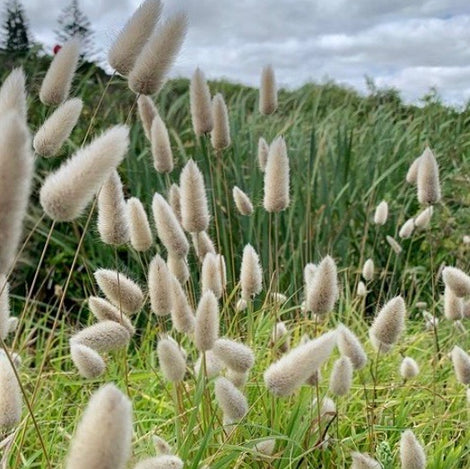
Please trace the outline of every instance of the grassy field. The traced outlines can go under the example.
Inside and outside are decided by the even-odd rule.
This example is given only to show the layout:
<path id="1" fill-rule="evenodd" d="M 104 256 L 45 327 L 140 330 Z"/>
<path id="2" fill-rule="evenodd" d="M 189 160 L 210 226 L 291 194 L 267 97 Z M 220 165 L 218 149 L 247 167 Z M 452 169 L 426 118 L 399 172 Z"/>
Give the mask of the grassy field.
<path id="1" fill-rule="evenodd" d="M 251 468 L 350 467 L 352 451 L 369 452 L 387 469 L 399 467 L 399 442 L 402 431 L 412 429 L 425 448 L 429 468 L 445 469 L 470 467 L 470 439 L 465 387 L 456 380 L 449 354 L 454 345 L 470 350 L 467 318 L 460 329 L 443 317 L 441 264 L 454 265 L 467 272 L 470 245 L 462 243 L 469 223 L 470 110 L 452 110 L 430 96 L 423 107 L 405 106 L 393 93 L 376 90 L 366 97 L 334 84 L 308 85 L 293 91 L 280 90 L 278 111 L 267 117 L 258 112 L 258 90 L 224 82 L 210 82 L 211 94 L 222 93 L 228 105 L 232 145 L 216 155 L 208 138 L 197 139 L 192 130 L 188 80 L 169 80 L 155 101 L 169 131 L 176 169 L 167 178 L 153 170 L 151 150 L 136 111 L 135 96 L 121 77 L 109 77 L 94 67 L 81 67 L 74 80 L 72 95 L 81 97 L 85 104 L 79 123 L 56 159 L 36 159 L 34 190 L 24 230 L 28 240 L 10 280 L 12 314 L 21 318 L 17 332 L 7 340 L 8 348 L 22 357 L 19 374 L 30 409 L 24 406 L 21 423 L 3 438 L 3 468 L 42 468 L 59 466 L 66 456 L 72 435 L 92 393 L 105 383 L 113 382 L 131 398 L 134 411 L 132 464 L 155 453 L 153 434 L 166 439 L 188 468 Z M 156 236 L 153 248 L 142 255 L 126 245 L 115 249 L 100 242 L 94 213 L 88 225 L 87 213 L 75 222 L 58 224 L 52 229 L 38 202 L 38 192 L 45 176 L 82 145 L 89 129 L 87 143 L 104 129 L 125 122 L 130 126 L 130 150 L 119 170 L 126 196 L 140 197 L 150 215 L 154 192 L 166 195 L 170 182 L 178 182 L 181 169 L 190 158 L 195 160 L 204 175 L 212 216 L 209 234 L 227 262 L 227 288 L 220 306 L 220 335 L 246 342 L 254 350 L 256 361 L 243 391 L 250 406 L 248 414 L 235 427 L 223 426 L 212 383 L 192 370 L 198 355 L 190 336 L 170 332 L 188 353 L 186 379 L 177 386 L 164 380 L 155 351 L 161 332 L 171 330 L 171 319 L 159 323 L 147 304 L 132 320 L 137 330 L 127 349 L 106 354 L 106 373 L 93 381 L 80 377 L 70 358 L 69 339 L 75 332 L 97 321 L 88 310 L 87 297 L 100 294 L 92 273 L 99 268 L 118 269 L 146 290 L 148 266 L 155 253 L 167 254 Z M 357 333 L 370 359 L 365 369 L 354 373 L 352 389 L 346 396 L 334 397 L 328 393 L 330 372 L 339 352 L 335 350 L 325 366 L 318 386 L 304 386 L 288 398 L 273 397 L 264 386 L 263 373 L 282 353 L 269 345 L 275 320 L 285 321 L 293 348 L 306 333 L 312 338 L 343 323 Z M 409 166 L 428 144 L 439 162 L 443 198 L 435 207 L 431 227 L 401 241 L 397 233 L 405 221 L 420 211 L 415 187 L 404 182 Z M 281 134 L 286 139 L 290 166 L 291 206 L 273 217 L 263 209 L 263 177 L 257 162 L 258 138 L 263 137 L 269 142 Z M 320 324 L 300 310 L 304 295 L 303 269 L 307 262 L 318 262 L 329 253 L 337 262 L 340 287 L 339 302 Z M 378 357 L 369 342 L 368 330 L 374 315 L 387 300 L 402 294 L 407 307 L 406 332 L 391 353 Z M 51 113 L 37 98 L 48 60 L 29 57 L 22 60 L 4 59 L 2 82 L 13 66 L 23 62 L 27 76 L 29 124 L 33 134 Z M 263 268 L 263 290 L 249 310 L 237 311 L 235 306 L 240 294 L 238 281 L 243 248 L 249 242 L 259 254 Z M 187 288 L 193 308 L 200 297 L 200 264 L 192 249 L 188 259 L 191 276 Z M 253 215 L 244 218 L 236 211 L 231 194 L 235 184 L 250 196 L 255 208 Z M 373 258 L 377 271 L 365 298 L 355 294 L 365 259 Z M 404 356 L 414 357 L 420 367 L 419 376 L 404 383 L 398 369 Z M 434 331 L 426 331 L 418 301 L 440 319 L 437 330 L 440 352 L 436 351 Z M 382 199 L 388 202 L 390 215 L 384 227 L 373 224 L 374 209 Z M 334 398 L 337 412 L 321 417 L 313 400 L 327 396 Z M 273 438 L 277 441 L 272 456 L 263 456 L 256 448 L 260 442 Z M 386 241 L 387 234 L 400 241 L 403 251 L 396 256 Z M 284 293 L 288 301 L 276 305 L 269 296 L 272 291 Z"/>

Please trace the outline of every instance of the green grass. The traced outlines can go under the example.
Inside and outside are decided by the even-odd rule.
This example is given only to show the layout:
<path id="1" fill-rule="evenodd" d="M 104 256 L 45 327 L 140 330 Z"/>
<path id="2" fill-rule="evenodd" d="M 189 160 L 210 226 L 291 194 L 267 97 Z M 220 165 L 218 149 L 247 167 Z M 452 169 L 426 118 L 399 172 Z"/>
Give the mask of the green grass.
<path id="1" fill-rule="evenodd" d="M 110 380 L 130 395 L 134 409 L 133 462 L 154 453 L 151 436 L 156 433 L 169 441 L 189 469 L 209 464 L 211 468 L 348 467 L 351 451 L 372 451 L 386 468 L 399 467 L 398 444 L 401 432 L 410 427 L 425 445 L 429 468 L 460 468 L 470 466 L 470 440 L 467 428 L 468 414 L 464 387 L 456 381 L 448 354 L 455 343 L 468 350 L 469 338 L 442 318 L 438 331 L 443 357 L 437 361 L 432 332 L 426 332 L 415 302 L 424 301 L 441 318 L 443 284 L 434 281 L 441 262 L 469 270 L 468 247 L 461 243 L 470 219 L 468 190 L 470 126 L 468 109 L 458 111 L 431 100 L 422 108 L 406 105 L 380 91 L 365 98 L 333 84 L 307 85 L 296 91 L 280 91 L 280 109 L 271 117 L 258 114 L 257 90 L 223 82 L 210 83 L 212 94 L 223 92 L 229 109 L 233 145 L 217 158 L 208 142 L 195 139 L 190 120 L 187 80 L 169 81 L 156 101 L 169 130 L 177 168 L 169 178 L 176 183 L 186 160 L 194 157 L 204 174 L 210 202 L 215 199 L 210 234 L 216 240 L 215 221 L 219 227 L 219 250 L 226 256 L 228 277 L 227 298 L 221 308 L 221 334 L 244 340 L 248 321 L 247 312 L 236 312 L 237 284 L 243 246 L 250 242 L 260 254 L 265 273 L 264 290 L 253 306 L 255 365 L 244 391 L 250 404 L 250 414 L 232 431 L 221 426 L 221 414 L 213 398 L 213 383 L 208 386 L 211 399 L 209 415 L 202 381 L 191 371 L 198 354 L 189 338 L 174 334 L 188 352 L 188 372 L 183 391 L 184 414 L 176 412 L 172 397 L 172 385 L 164 382 L 156 356 L 159 327 L 147 304 L 136 317 L 137 333 L 127 350 L 107 355 L 106 375 L 94 382 L 81 379 L 71 361 L 68 340 L 74 332 L 94 322 L 85 301 L 90 294 L 100 294 L 91 274 L 98 268 L 115 268 L 114 250 L 100 242 L 94 216 L 84 239 L 61 311 L 57 289 L 64 288 L 87 216 L 69 224 L 59 223 L 53 231 L 30 302 L 26 300 L 51 223 L 46 217 L 38 223 L 11 279 L 13 315 L 24 317 L 17 334 L 7 342 L 24 360 L 19 372 L 52 466 L 60 465 L 67 452 L 71 436 L 92 392 Z M 367 340 L 368 324 L 382 302 L 402 293 L 408 308 L 407 333 L 392 352 L 379 360 L 375 409 L 374 441 L 370 441 L 364 386 L 370 403 L 374 385 L 368 367 L 355 377 L 351 393 L 337 401 L 338 416 L 328 428 L 329 444 L 321 450 L 316 408 L 311 405 L 318 390 L 305 386 L 288 399 L 273 398 L 265 389 L 262 374 L 274 358 L 268 343 L 276 315 L 288 324 L 292 345 L 298 344 L 303 334 L 315 335 L 316 325 L 299 311 L 303 295 L 302 270 L 306 262 L 317 262 L 328 253 L 336 259 L 340 271 L 341 293 L 338 304 L 317 333 L 343 322 L 356 332 L 366 347 L 371 364 L 375 355 Z M 133 107 L 135 99 L 123 80 L 114 76 L 92 127 L 91 136 L 112 125 L 127 121 L 131 127 L 131 142 L 128 156 L 120 168 L 126 194 L 140 197 L 149 209 L 154 191 L 166 194 L 167 181 L 152 169 L 150 148 Z M 291 167 L 291 205 L 278 219 L 280 290 L 290 299 L 276 313 L 266 297 L 270 282 L 269 262 L 274 234 L 262 207 L 263 175 L 257 167 L 256 150 L 260 135 L 270 141 L 282 133 L 286 137 Z M 403 182 L 409 165 L 428 143 L 435 152 L 441 169 L 443 201 L 435 210 L 431 229 L 402 242 L 404 251 L 399 257 L 390 252 L 385 235 L 397 236 L 400 225 L 419 210 L 414 188 Z M 86 103 L 79 123 L 57 160 L 38 160 L 34 193 L 24 233 L 30 233 L 42 214 L 36 197 L 43 177 L 81 145 L 95 107 L 109 78 L 94 68 L 83 67 L 75 80 L 73 93 Z M 47 468 L 47 459 L 26 407 L 8 453 L 7 468 Z M 35 131 L 51 111 L 39 103 L 37 93 L 48 60 L 29 57 L 24 60 L 28 78 L 30 126 Z M 118 267 L 145 287 L 147 266 L 155 252 L 165 253 L 157 239 L 151 252 L 140 256 L 127 246 L 117 250 Z M 363 261 L 372 256 L 379 271 L 364 302 L 354 294 Z M 251 196 L 256 211 L 249 219 L 239 216 L 232 205 L 231 188 L 236 184 Z M 422 371 L 413 382 L 403 383 L 398 370 L 403 355 L 414 357 Z M 373 210 L 383 198 L 390 203 L 390 218 L 379 230 L 372 224 Z M 253 450 L 256 443 L 271 436 L 277 438 L 275 456 L 263 459 Z M 198 297 L 199 264 L 192 251 L 189 258 L 193 289 Z M 319 396 L 327 395 L 329 373 L 337 351 L 322 371 Z M 215 176 L 213 187 L 210 183 L 210 165 Z"/>

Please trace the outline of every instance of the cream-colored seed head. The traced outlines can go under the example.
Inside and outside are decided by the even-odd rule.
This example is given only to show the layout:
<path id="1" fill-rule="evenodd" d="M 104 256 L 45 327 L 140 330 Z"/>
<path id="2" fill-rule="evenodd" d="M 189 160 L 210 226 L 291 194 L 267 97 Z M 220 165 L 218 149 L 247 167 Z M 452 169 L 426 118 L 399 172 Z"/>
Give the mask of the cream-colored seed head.
<path id="1" fill-rule="evenodd" d="M 80 51 L 80 40 L 77 38 L 72 38 L 66 42 L 60 50 L 54 57 L 42 82 L 39 95 L 41 102 L 46 105 L 59 105 L 68 98 L 74 74 L 78 63 Z"/>
<path id="2" fill-rule="evenodd" d="M 244 373 L 253 367 L 254 363 L 254 355 L 252 350 L 248 346 L 232 340 L 224 338 L 216 339 L 213 349 L 213 354 L 229 368 L 240 373 Z"/>
<path id="3" fill-rule="evenodd" d="M 116 126 L 109 129 L 87 146 L 79 150 L 55 171 L 47 176 L 41 188 L 40 195 L 40 202 L 45 212 L 55 221 L 70 221 L 80 216 L 83 211 L 114 169 L 119 165 L 126 153 L 129 142 L 128 127 L 124 126 Z"/>
<path id="4" fill-rule="evenodd" d="M 357 337 L 352 331 L 342 324 L 340 324 L 337 329 L 337 340 L 338 348 L 341 354 L 341 355 L 349 357 L 355 370 L 359 370 L 365 366 L 367 362 L 367 356 L 363 348 L 361 343 Z"/>
<path id="5" fill-rule="evenodd" d="M 173 183 L 170 187 L 168 194 L 168 202 L 180 224 L 181 224 L 182 220 L 181 213 L 181 195 L 179 186 L 177 184 Z"/>
<path id="6" fill-rule="evenodd" d="M 208 290 L 203 293 L 198 305 L 196 312 L 196 318 L 194 335 L 194 339 L 196 347 L 201 353 L 212 349 L 219 333 L 219 315 L 217 299 L 211 290 Z"/>
<path id="7" fill-rule="evenodd" d="M 10 111 L 0 117 L 0 184 L 3 189 L 0 194 L 0 273 L 7 273 L 10 269 L 15 258 L 22 231 L 23 220 L 26 212 L 30 192 L 33 173 L 33 156 L 29 147 L 30 143 L 28 130 L 25 122 L 16 111 Z"/>
<path id="8" fill-rule="evenodd" d="M 94 379 L 102 375 L 106 368 L 105 362 L 97 352 L 91 348 L 85 345 L 76 343 L 71 345 L 70 349 L 71 353 L 71 357 L 81 376 L 87 379 Z"/>
<path id="9" fill-rule="evenodd" d="M 150 95 L 158 92 L 164 84 L 167 75 L 183 43 L 187 30 L 188 24 L 187 17 L 183 14 L 176 14 L 168 19 L 165 23 L 157 27 L 155 31 L 149 38 L 138 55 L 130 72 L 128 78 L 129 88 L 137 94 Z"/>
<path id="10" fill-rule="evenodd" d="M 0 274 L 0 339 L 5 340 L 9 332 L 10 307 L 9 298 L 9 284 L 4 274 Z"/>
<path id="11" fill-rule="evenodd" d="M 368 296 L 367 295 L 367 288 L 363 281 L 359 281 L 358 285 L 357 286 L 357 290 L 356 292 L 357 296 L 362 297 Z"/>
<path id="12" fill-rule="evenodd" d="M 148 140 L 151 140 L 151 130 L 154 117 L 158 114 L 157 109 L 153 101 L 150 97 L 144 95 L 140 95 L 137 101 L 138 107 L 139 116 L 146 136 Z"/>
<path id="13" fill-rule="evenodd" d="M 370 258 L 365 261 L 365 262 L 363 266 L 362 273 L 364 280 L 369 281 L 373 280 L 375 268 L 373 260 Z"/>
<path id="14" fill-rule="evenodd" d="M 192 119 L 192 123 L 194 131 L 197 136 L 201 136 L 212 131 L 214 124 L 210 91 L 204 74 L 198 67 L 192 77 L 190 85 L 190 106 Z"/>
<path id="15" fill-rule="evenodd" d="M 113 384 L 106 384 L 93 394 L 73 436 L 65 466 L 65 469 L 99 468 L 104 469 L 124 469 L 127 465 L 131 452 L 132 426 L 132 405 L 129 399 Z"/>
<path id="16" fill-rule="evenodd" d="M 306 310 L 318 315 L 325 315 L 333 309 L 339 294 L 337 274 L 337 268 L 335 262 L 331 256 L 326 256 L 320 263 L 315 271 L 314 278 L 307 291 L 306 304 Z"/>
<path id="17" fill-rule="evenodd" d="M 368 454 L 356 452 L 352 452 L 351 455 L 353 461 L 350 469 L 381 469 L 382 465 L 376 460 L 369 456 Z"/>
<path id="18" fill-rule="evenodd" d="M 352 384 L 353 366 L 350 358 L 346 356 L 343 356 L 335 361 L 332 372 L 330 378 L 329 389 L 332 394 L 338 396 L 342 396 L 348 393 Z"/>
<path id="19" fill-rule="evenodd" d="M 327 360 L 336 344 L 336 331 L 330 331 L 317 338 L 297 346 L 274 363 L 265 371 L 264 378 L 266 386 L 270 392 L 277 396 L 287 396 L 291 394 L 311 377 L 316 370 Z"/>
<path id="20" fill-rule="evenodd" d="M 464 385 L 470 385 L 470 356 L 461 348 L 455 345 L 451 353 L 452 360 L 456 377 L 458 381 Z"/>
<path id="21" fill-rule="evenodd" d="M 129 242 L 129 226 L 128 213 L 124 197 L 122 183 L 117 171 L 113 170 L 110 175 L 101 188 L 98 195 L 98 214 L 97 225 L 101 240 L 106 244 L 118 246 Z"/>
<path id="22" fill-rule="evenodd" d="M 244 311 L 247 307 L 247 301 L 242 298 L 239 298 L 236 303 L 235 308 L 236 311 L 241 312 L 239 311 Z"/>
<path id="23" fill-rule="evenodd" d="M 126 328 L 131 336 L 136 332 L 129 318 L 117 308 L 112 304 L 106 300 L 95 296 L 88 297 L 88 304 L 91 311 L 96 318 L 100 321 L 108 321 L 106 320 L 114 321 L 120 324 Z"/>
<path id="24" fill-rule="evenodd" d="M 425 229 L 429 226 L 433 213 L 433 206 L 430 206 L 420 212 L 416 217 L 414 221 L 416 227 L 421 229 Z"/>
<path id="25" fill-rule="evenodd" d="M 194 331 L 195 323 L 195 318 L 191 307 L 179 281 L 174 276 L 170 274 L 172 283 L 171 294 L 171 315 L 174 328 L 179 332 L 186 333 L 188 334 Z"/>
<path id="26" fill-rule="evenodd" d="M 312 283 L 318 266 L 313 263 L 307 263 L 304 268 L 303 273 L 304 282 L 306 291 L 308 290 L 308 288 Z"/>
<path id="27" fill-rule="evenodd" d="M 402 248 L 400 244 L 392 237 L 388 235 L 386 237 L 387 244 L 388 243 L 392 249 L 397 255 L 401 253 L 403 249 Z"/>
<path id="28" fill-rule="evenodd" d="M 257 154 L 258 160 L 258 164 L 261 171 L 263 172 L 265 171 L 268 159 L 269 151 L 269 146 L 265 139 L 261 136 L 258 141 L 258 150 Z"/>
<path id="29" fill-rule="evenodd" d="M 147 214 L 141 201 L 137 197 L 133 197 L 127 200 L 127 207 L 129 226 L 129 236 L 132 247 L 137 251 L 144 252 L 151 248 L 153 244 L 153 238 Z"/>
<path id="30" fill-rule="evenodd" d="M 417 180 L 418 170 L 421 159 L 421 155 L 413 161 L 408 170 L 406 177 L 406 181 L 410 184 L 416 184 Z"/>
<path id="31" fill-rule="evenodd" d="M 222 94 L 218 93 L 213 97 L 212 104 L 212 109 L 214 124 L 211 134 L 211 142 L 214 149 L 220 151 L 230 146 L 231 143 L 229 119 L 227 107 Z"/>
<path id="32" fill-rule="evenodd" d="M 22 121 L 26 121 L 26 104 L 25 75 L 21 66 L 12 70 L 5 80 L 0 88 L 0 116 L 4 116 L 11 111 L 16 111 Z"/>
<path id="33" fill-rule="evenodd" d="M 173 169 L 174 165 L 173 160 L 173 156 L 168 131 L 165 124 L 158 113 L 156 113 L 153 119 L 151 127 L 151 141 L 153 160 L 155 170 L 160 173 L 170 173 Z"/>
<path id="34" fill-rule="evenodd" d="M 73 98 L 61 104 L 47 120 L 43 124 L 39 129 L 34 137 L 33 144 L 34 149 L 37 154 L 44 157 L 51 157 L 56 155 L 59 151 L 63 144 L 70 135 L 78 120 L 83 106 L 82 100 L 78 98 Z"/>
<path id="35" fill-rule="evenodd" d="M 171 455 L 173 452 L 171 447 L 169 443 L 158 435 L 153 435 L 152 437 L 152 441 L 154 445 L 156 451 L 158 455 Z"/>
<path id="36" fill-rule="evenodd" d="M 265 440 L 264 440 L 258 443 L 254 446 L 254 450 L 263 456 L 272 456 L 274 452 L 276 443 L 276 439 L 272 438 L 269 439 Z"/>
<path id="37" fill-rule="evenodd" d="M 22 396 L 20 387 L 13 368 L 4 351 L 0 350 L 0 426 L 0 430 L 2 433 L 13 428 L 20 422 L 22 409 Z"/>
<path id="38" fill-rule="evenodd" d="M 319 411 L 321 420 L 328 422 L 332 420 L 337 414 L 337 410 L 335 402 L 330 398 L 325 396 L 324 398 L 320 400 L 320 407 Z M 318 402 L 316 398 L 312 402 L 312 407 L 318 407 Z M 318 410 L 315 410 L 315 415 L 318 415 Z"/>
<path id="39" fill-rule="evenodd" d="M 152 259 L 149 267 L 148 278 L 148 287 L 152 311 L 158 316 L 165 316 L 171 314 L 172 305 L 171 301 L 172 295 L 172 278 L 166 263 L 158 254 Z"/>
<path id="40" fill-rule="evenodd" d="M 189 245 L 182 228 L 179 222 L 170 206 L 160 194 L 155 193 L 152 205 L 154 219 L 158 237 L 169 253 L 177 257 L 186 257 L 189 250 Z"/>
<path id="41" fill-rule="evenodd" d="M 405 327 L 405 323 L 406 309 L 404 301 L 401 296 L 397 296 L 386 303 L 375 317 L 369 331 L 371 342 L 375 349 L 383 353 L 389 352 L 398 340 Z"/>
<path id="42" fill-rule="evenodd" d="M 263 68 L 261 76 L 259 95 L 259 110 L 261 114 L 265 115 L 269 115 L 275 112 L 277 108 L 278 104 L 277 95 L 277 87 L 273 68 L 269 65 Z"/>
<path id="43" fill-rule="evenodd" d="M 179 382 L 183 381 L 186 370 L 186 361 L 185 357 L 177 343 L 173 340 L 169 338 L 164 338 L 158 341 L 157 352 L 161 370 L 165 378 L 166 379 L 171 382 Z"/>
<path id="44" fill-rule="evenodd" d="M 281 321 L 276 323 L 273 329 L 271 336 L 271 346 L 277 348 L 281 353 L 285 353 L 289 351 L 290 347 L 289 338 L 290 334 L 284 322 Z"/>
<path id="45" fill-rule="evenodd" d="M 172 455 L 161 455 L 154 457 L 148 458 L 139 462 L 133 469 L 183 469 L 184 463 L 179 457 Z"/>
<path id="46" fill-rule="evenodd" d="M 222 370 L 224 366 L 222 361 L 216 356 L 212 350 L 205 351 L 205 367 L 206 373 L 208 378 L 212 378 L 219 375 Z M 197 360 L 194 366 L 195 374 L 198 375 L 202 372 L 202 362 L 204 356 L 200 355 Z"/>
<path id="47" fill-rule="evenodd" d="M 248 412 L 249 407 L 245 396 L 235 387 L 231 381 L 223 377 L 218 377 L 215 382 L 215 396 L 218 404 L 222 410 L 225 424 L 230 424 L 241 420 Z"/>
<path id="48" fill-rule="evenodd" d="M 250 199 L 246 193 L 236 186 L 233 186 L 233 198 L 237 209 L 241 215 L 248 216 L 253 213 L 253 205 Z"/>
<path id="49" fill-rule="evenodd" d="M 130 334 L 126 327 L 112 320 L 106 320 L 94 324 L 74 334 L 70 340 L 70 345 L 72 346 L 76 344 L 84 345 L 98 352 L 103 352 L 125 348 L 128 344 L 130 340 Z"/>
<path id="50" fill-rule="evenodd" d="M 388 218 L 388 204 L 385 200 L 379 203 L 379 204 L 376 208 L 376 210 L 374 216 L 374 223 L 377 225 L 384 225 L 386 222 Z"/>
<path id="51" fill-rule="evenodd" d="M 243 252 L 240 276 L 241 292 L 242 298 L 246 301 L 251 301 L 253 297 L 261 292 L 262 288 L 262 272 L 259 257 L 253 247 L 248 243 L 244 248 Z"/>
<path id="52" fill-rule="evenodd" d="M 224 288 L 222 275 L 221 270 L 221 261 L 219 256 L 211 253 L 207 253 L 203 261 L 201 273 L 201 278 L 202 292 L 208 291 L 212 291 L 218 300 L 222 296 Z"/>
<path id="53" fill-rule="evenodd" d="M 426 456 L 422 445 L 418 441 L 412 430 L 405 430 L 402 434 L 400 442 L 400 451 L 401 469 L 425 469 L 426 465 Z"/>
<path id="54" fill-rule="evenodd" d="M 186 231 L 191 233 L 196 232 L 206 231 L 209 224 L 209 211 L 203 175 L 195 162 L 191 158 L 183 169 L 180 176 L 180 195 L 181 205 L 182 225 Z"/>
<path id="55" fill-rule="evenodd" d="M 240 389 L 244 387 L 248 379 L 249 373 L 249 371 L 241 372 L 236 371 L 229 368 L 228 368 L 226 372 L 226 378 L 230 380 L 234 386 L 235 386 Z"/>
<path id="56" fill-rule="evenodd" d="M 190 277 L 190 273 L 189 271 L 187 258 L 182 258 L 174 256 L 169 253 L 167 259 L 167 265 L 170 272 L 172 274 L 177 278 L 179 282 L 183 285 L 188 281 Z"/>
<path id="57" fill-rule="evenodd" d="M 19 318 L 14 316 L 12 316 L 8 318 L 7 326 L 8 324 L 8 334 L 14 333 L 16 331 L 19 324 Z"/>
<path id="58" fill-rule="evenodd" d="M 270 145 L 268 158 L 265 170 L 264 181 L 264 198 L 263 202 L 266 212 L 278 212 L 284 210 L 288 207 L 290 202 L 289 187 L 289 159 L 287 153 L 287 149 L 285 141 L 283 137 L 278 137 Z"/>
<path id="59" fill-rule="evenodd" d="M 420 158 L 420 162 L 418 167 L 417 180 L 418 201 L 423 205 L 432 205 L 440 201 L 441 197 L 441 192 L 439 178 L 439 170 L 435 156 L 429 148 L 428 147 Z"/>
<path id="60" fill-rule="evenodd" d="M 470 276 L 469 276 L 461 270 L 457 268 L 448 266 L 443 269 L 442 273 L 442 277 L 446 286 L 448 286 L 454 292 L 457 297 L 464 297 L 470 295 Z"/>
<path id="61" fill-rule="evenodd" d="M 410 218 L 403 224 L 399 231 L 399 237 L 403 239 L 406 239 L 410 237 L 413 233 L 415 226 L 415 222 L 413 218 Z"/>
<path id="62" fill-rule="evenodd" d="M 125 312 L 130 314 L 138 312 L 142 308 L 144 301 L 144 295 L 140 287 L 133 281 L 122 273 L 120 272 L 108 269 L 98 269 L 94 274 L 96 280 L 99 287 L 106 296 L 116 307 Z"/>
<path id="63" fill-rule="evenodd" d="M 413 358 L 409 357 L 405 357 L 402 361 L 400 367 L 400 374 L 404 380 L 408 380 L 413 378 L 416 377 L 419 373 L 419 367 L 417 363 Z"/>
<path id="64" fill-rule="evenodd" d="M 446 318 L 452 321 L 457 321 L 463 318 L 464 304 L 463 298 L 457 297 L 452 289 L 446 285 L 444 292 L 444 314 Z"/>

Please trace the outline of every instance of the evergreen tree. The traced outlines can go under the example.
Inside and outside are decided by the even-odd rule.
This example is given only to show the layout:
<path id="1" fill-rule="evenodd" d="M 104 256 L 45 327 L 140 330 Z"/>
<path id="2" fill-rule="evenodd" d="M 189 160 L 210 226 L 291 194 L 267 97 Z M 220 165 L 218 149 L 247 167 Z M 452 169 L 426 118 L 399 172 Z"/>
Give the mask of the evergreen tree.
<path id="1" fill-rule="evenodd" d="M 91 24 L 86 15 L 81 11 L 77 0 L 71 0 L 70 4 L 63 9 L 57 20 L 60 29 L 55 31 L 57 39 L 61 44 L 73 37 L 77 37 L 81 38 L 83 55 L 89 58 L 93 55 L 93 33 L 91 28 Z"/>
<path id="2" fill-rule="evenodd" d="M 11 53 L 26 53 L 31 47 L 31 41 L 28 22 L 25 13 L 24 8 L 19 0 L 9 0 L 6 5 L 5 14 L 4 13 L 5 18 L 2 25 L 2 49 Z"/>

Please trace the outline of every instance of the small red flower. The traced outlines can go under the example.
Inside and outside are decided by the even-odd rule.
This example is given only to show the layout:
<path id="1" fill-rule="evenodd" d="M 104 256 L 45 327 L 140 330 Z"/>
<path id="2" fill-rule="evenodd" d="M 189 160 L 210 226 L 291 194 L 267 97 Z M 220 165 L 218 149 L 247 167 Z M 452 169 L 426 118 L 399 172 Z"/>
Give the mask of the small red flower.
<path id="1" fill-rule="evenodd" d="M 53 49 L 53 53 L 56 54 L 61 50 L 62 46 L 57 44 L 56 44 Z"/>

